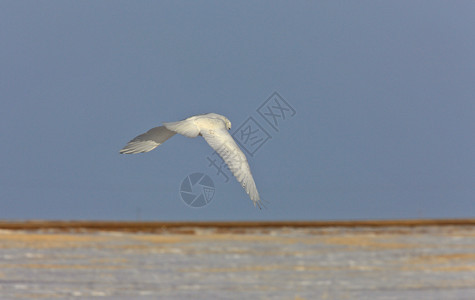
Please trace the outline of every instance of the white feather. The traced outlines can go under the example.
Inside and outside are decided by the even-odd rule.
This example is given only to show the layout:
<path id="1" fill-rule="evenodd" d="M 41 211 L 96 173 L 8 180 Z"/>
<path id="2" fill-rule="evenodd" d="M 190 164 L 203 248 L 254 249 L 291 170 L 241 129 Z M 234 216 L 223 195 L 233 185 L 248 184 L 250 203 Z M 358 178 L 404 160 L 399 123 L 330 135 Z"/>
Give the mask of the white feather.
<path id="1" fill-rule="evenodd" d="M 145 152 L 151 151 L 176 133 L 192 138 L 201 134 L 207 142 L 223 159 L 233 174 L 254 203 L 254 205 L 261 207 L 260 197 L 258 192 L 246 157 L 240 149 L 228 131 L 231 127 L 231 122 L 224 116 L 213 113 L 193 116 L 184 120 L 176 122 L 163 123 L 164 126 L 153 128 L 147 132 L 136 137 L 127 144 L 120 152 L 126 154 Z"/>
<path id="2" fill-rule="evenodd" d="M 164 126 L 159 126 L 161 127 L 156 127 L 151 129 L 145 133 L 142 134 L 129 141 L 126 146 L 122 149 L 120 151 L 121 154 L 133 154 L 137 153 L 148 152 L 154 149 L 161 144 L 171 137 L 176 134 L 176 133 L 165 128 Z"/>
<path id="3" fill-rule="evenodd" d="M 223 159 L 237 180 L 245 190 L 254 204 L 260 205 L 260 198 L 246 157 L 227 130 L 223 128 L 208 130 L 202 130 L 201 133 L 204 138 L 207 142 Z"/>
<path id="4" fill-rule="evenodd" d="M 188 137 L 192 138 L 198 136 L 200 130 L 196 124 L 195 123 L 193 118 L 189 118 L 182 121 L 174 122 L 163 123 L 164 126 L 168 129 L 175 132 Z"/>

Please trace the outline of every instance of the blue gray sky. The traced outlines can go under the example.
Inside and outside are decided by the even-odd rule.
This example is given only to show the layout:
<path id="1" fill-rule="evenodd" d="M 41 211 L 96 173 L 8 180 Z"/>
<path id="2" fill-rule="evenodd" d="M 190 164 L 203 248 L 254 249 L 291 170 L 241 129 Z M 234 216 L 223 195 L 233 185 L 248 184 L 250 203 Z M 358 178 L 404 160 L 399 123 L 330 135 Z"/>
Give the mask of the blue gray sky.
<path id="1" fill-rule="evenodd" d="M 475 217 L 475 20 L 475 1 L 98 1 L 0 1 L 0 135 L 0 219 L 207 220 L 305 220 Z M 250 117 L 270 136 L 249 160 L 261 197 L 267 201 L 267 209 L 257 210 L 233 177 L 227 184 L 206 159 L 213 152 L 204 140 L 176 136 L 152 152 L 134 155 L 121 155 L 117 152 L 133 137 L 161 123 L 207 112 L 223 114 L 231 120 L 234 131 Z M 207 174 L 214 181 L 215 193 L 210 204 L 202 208 L 190 208 L 180 199 L 179 190 L 183 179 L 195 171 Z M 276 130 L 257 111 L 275 91 L 295 110 L 295 115 L 279 116 Z"/>

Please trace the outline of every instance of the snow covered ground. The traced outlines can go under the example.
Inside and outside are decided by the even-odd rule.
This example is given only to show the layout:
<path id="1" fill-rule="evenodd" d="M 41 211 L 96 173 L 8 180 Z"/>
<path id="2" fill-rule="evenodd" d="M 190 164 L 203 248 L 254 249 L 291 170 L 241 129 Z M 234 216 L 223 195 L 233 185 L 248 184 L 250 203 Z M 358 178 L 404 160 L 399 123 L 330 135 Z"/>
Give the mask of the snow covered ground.
<path id="1" fill-rule="evenodd" d="M 300 229 L 284 228 L 253 230 L 249 229 L 238 232 L 191 227 L 185 234 L 169 233 L 156 234 L 91 232 L 78 233 L 48 232 L 0 231 L 0 299 L 88 299 L 98 297 L 105 299 L 369 299 L 475 299 L 475 226 L 435 226 L 431 227 L 337 228 L 312 228 Z"/>

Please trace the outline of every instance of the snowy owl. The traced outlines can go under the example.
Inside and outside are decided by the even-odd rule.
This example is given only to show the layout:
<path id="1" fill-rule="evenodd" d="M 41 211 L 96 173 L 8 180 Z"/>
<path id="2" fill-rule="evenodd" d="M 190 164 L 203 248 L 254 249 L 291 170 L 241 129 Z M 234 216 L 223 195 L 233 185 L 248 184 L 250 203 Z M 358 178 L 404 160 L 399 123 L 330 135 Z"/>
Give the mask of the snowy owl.
<path id="1" fill-rule="evenodd" d="M 261 208 L 261 201 L 245 155 L 240 149 L 228 131 L 231 129 L 231 122 L 225 117 L 221 115 L 213 113 L 199 115 L 193 116 L 181 121 L 175 122 L 163 123 L 163 126 L 153 128 L 129 141 L 124 148 L 120 150 L 120 154 L 133 154 L 151 151 L 177 133 L 192 138 L 202 136 L 206 141 L 222 158 L 255 205 Z"/>

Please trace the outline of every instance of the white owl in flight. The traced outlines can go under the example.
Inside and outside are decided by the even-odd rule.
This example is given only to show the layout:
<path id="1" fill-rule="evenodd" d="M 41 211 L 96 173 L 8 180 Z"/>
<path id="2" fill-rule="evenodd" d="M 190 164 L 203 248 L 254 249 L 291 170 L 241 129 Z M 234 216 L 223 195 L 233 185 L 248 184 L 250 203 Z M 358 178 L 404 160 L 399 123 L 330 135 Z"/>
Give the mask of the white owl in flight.
<path id="1" fill-rule="evenodd" d="M 175 122 L 163 123 L 163 126 L 153 128 L 129 141 L 125 147 L 120 150 L 120 154 L 133 154 L 151 151 L 177 133 L 192 138 L 202 136 L 206 141 L 222 158 L 255 205 L 261 208 L 261 201 L 245 155 L 240 149 L 228 131 L 231 129 L 231 122 L 225 117 L 221 115 L 213 113 L 199 115 L 193 116 L 181 121 Z"/>

